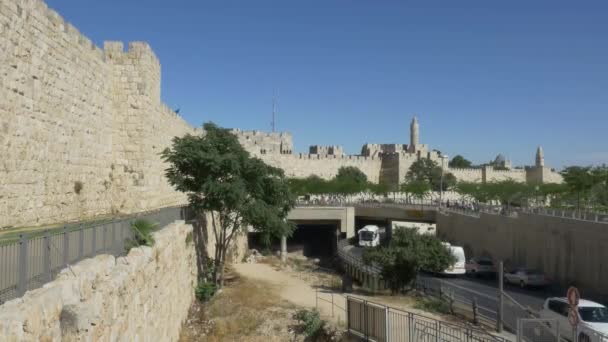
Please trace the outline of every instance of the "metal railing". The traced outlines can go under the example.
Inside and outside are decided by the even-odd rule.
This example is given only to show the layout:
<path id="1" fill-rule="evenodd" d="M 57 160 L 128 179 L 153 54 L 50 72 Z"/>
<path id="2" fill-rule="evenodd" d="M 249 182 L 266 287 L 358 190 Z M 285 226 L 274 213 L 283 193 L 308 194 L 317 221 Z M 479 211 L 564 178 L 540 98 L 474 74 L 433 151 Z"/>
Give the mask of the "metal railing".
<path id="1" fill-rule="evenodd" d="M 582 211 L 576 210 L 556 209 L 540 207 L 534 208 L 524 208 L 519 209 L 524 213 L 555 217 L 578 220 L 595 222 L 600 223 L 604 223 L 608 224 L 608 214 L 595 212 Z"/>
<path id="2" fill-rule="evenodd" d="M 346 296 L 347 327 L 350 334 L 372 341 L 415 342 L 507 342 L 504 338 L 492 335 L 484 330 L 474 327 L 450 323 L 377 303 L 372 302 L 351 296 Z"/>
<path id="3" fill-rule="evenodd" d="M 487 294 L 472 290 L 434 278 L 428 277 L 420 274 L 416 279 L 416 289 L 426 295 L 434 297 L 447 302 L 452 314 L 458 314 L 467 318 L 476 324 L 480 324 L 490 328 L 496 328 L 497 324 L 499 303 L 498 298 Z"/>
<path id="4" fill-rule="evenodd" d="M 118 219 L 109 219 L 101 221 L 77 223 L 53 229 L 39 230 L 30 234 L 21 234 L 17 241 L 10 242 L 0 245 L 0 304 L 12 299 L 23 296 L 26 291 L 38 288 L 50 281 L 65 267 L 84 259 L 100 254 L 111 254 L 117 256 L 126 254 L 125 242 L 133 237 L 130 223 L 137 219 L 145 219 L 157 223 L 157 227 L 161 228 L 176 220 L 185 219 L 189 213 L 186 207 L 170 207 L 149 212 L 136 214 Z"/>
<path id="5" fill-rule="evenodd" d="M 346 247 L 350 245 L 348 239 L 343 239 L 338 242 L 338 256 L 342 261 L 360 269 L 363 272 L 367 273 L 371 275 L 379 276 L 383 270 L 381 268 L 373 264 L 369 265 L 364 263 L 360 258 L 355 257 L 346 251 L 345 250 Z"/>

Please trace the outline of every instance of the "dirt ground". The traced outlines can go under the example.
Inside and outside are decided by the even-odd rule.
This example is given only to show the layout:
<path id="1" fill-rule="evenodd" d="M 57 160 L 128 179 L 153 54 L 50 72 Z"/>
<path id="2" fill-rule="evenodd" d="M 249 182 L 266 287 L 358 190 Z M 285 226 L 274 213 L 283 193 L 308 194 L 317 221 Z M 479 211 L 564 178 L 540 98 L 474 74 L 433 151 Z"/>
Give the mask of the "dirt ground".
<path id="1" fill-rule="evenodd" d="M 226 284 L 223 290 L 206 303 L 194 302 L 190 310 L 189 316 L 182 329 L 180 342 L 207 341 L 274 341 L 278 342 L 293 341 L 310 341 L 303 333 L 301 323 L 292 318 L 299 308 L 314 308 L 314 291 L 307 285 L 298 280 L 294 281 L 287 276 L 273 270 L 271 266 L 263 264 L 235 264 L 231 269 L 226 278 Z M 341 341 L 341 330 L 328 322 L 326 331 L 332 332 L 336 337 L 335 341 Z"/>

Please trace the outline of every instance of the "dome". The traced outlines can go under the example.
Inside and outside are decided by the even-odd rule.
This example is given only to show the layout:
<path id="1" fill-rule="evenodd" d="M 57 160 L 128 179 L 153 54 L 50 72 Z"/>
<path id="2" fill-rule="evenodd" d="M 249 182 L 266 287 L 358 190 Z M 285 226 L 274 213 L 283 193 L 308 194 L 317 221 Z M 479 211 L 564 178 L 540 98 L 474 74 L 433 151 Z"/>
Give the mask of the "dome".
<path id="1" fill-rule="evenodd" d="M 505 157 L 502 153 L 497 155 L 494 161 L 495 164 L 503 164 L 506 162 L 506 158 Z"/>

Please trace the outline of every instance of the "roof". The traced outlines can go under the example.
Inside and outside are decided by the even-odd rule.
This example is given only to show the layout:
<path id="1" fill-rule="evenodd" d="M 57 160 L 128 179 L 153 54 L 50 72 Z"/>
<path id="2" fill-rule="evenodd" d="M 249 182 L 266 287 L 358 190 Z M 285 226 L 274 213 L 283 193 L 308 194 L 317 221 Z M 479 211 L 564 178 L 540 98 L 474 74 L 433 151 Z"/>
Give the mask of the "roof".
<path id="1" fill-rule="evenodd" d="M 378 226 L 374 225 L 367 225 L 363 227 L 360 231 L 376 231 L 380 228 Z"/>
<path id="2" fill-rule="evenodd" d="M 579 302 L 579 307 L 605 307 L 604 305 L 588 300 L 584 299 L 580 299 Z M 547 299 L 555 300 L 559 300 L 559 301 L 567 303 L 568 301 L 566 297 L 553 297 Z"/>

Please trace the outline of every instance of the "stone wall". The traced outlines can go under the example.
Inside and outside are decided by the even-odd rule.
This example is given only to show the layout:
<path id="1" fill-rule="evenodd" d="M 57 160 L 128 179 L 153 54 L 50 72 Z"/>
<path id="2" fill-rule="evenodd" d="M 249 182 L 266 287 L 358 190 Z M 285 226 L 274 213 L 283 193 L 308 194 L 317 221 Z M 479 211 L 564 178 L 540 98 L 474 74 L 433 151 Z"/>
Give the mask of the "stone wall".
<path id="1" fill-rule="evenodd" d="M 27 292 L 25 296 L 6 303 L 0 307 L 0 341 L 176 341 L 194 297 L 194 288 L 197 278 L 197 268 L 194 244 L 191 238 L 193 228 L 182 221 L 178 221 L 153 234 L 156 242 L 153 247 L 140 247 L 132 249 L 127 256 L 118 258 L 108 255 L 100 255 L 94 258 L 84 260 L 61 272 L 57 279 L 42 288 Z"/>
<path id="2" fill-rule="evenodd" d="M 593 296 L 608 295 L 608 271 L 608 224 L 549 216 L 521 214 L 516 218 L 498 215 L 482 214 L 479 218 L 454 213 L 446 214 L 437 213 L 437 229 L 440 236 L 453 244 L 466 247 L 467 258 L 477 256 L 490 256 L 497 260 L 504 260 L 507 265 L 512 267 L 523 266 L 541 269 L 551 278 L 563 286 L 567 286 L 571 281 L 576 280 L 576 284 L 582 289 L 582 296 L 588 298 Z"/>
<path id="3" fill-rule="evenodd" d="M 0 227 L 36 225 L 77 220 L 116 213 L 128 213 L 184 203 L 186 198 L 172 189 L 162 175 L 164 167 L 158 153 L 169 144 L 172 137 L 194 131 L 191 127 L 160 101 L 160 64 L 146 43 L 131 43 L 127 52 L 123 51 L 122 43 L 106 43 L 103 51 L 56 13 L 39 0 L 0 0 Z"/>
<path id="4" fill-rule="evenodd" d="M 338 171 L 342 167 L 353 166 L 359 168 L 367 177 L 370 182 L 378 183 L 380 175 L 380 171 L 382 160 L 377 157 L 352 156 L 346 155 L 329 155 L 307 154 L 252 154 L 260 158 L 270 165 L 281 168 L 285 171 L 286 176 L 302 178 L 312 175 L 316 175 L 324 179 L 330 179 L 336 176 Z"/>

